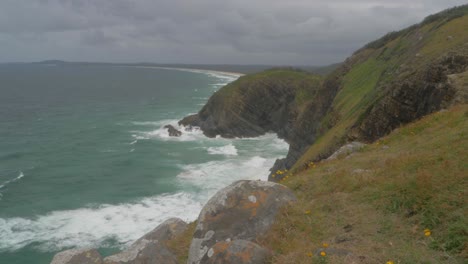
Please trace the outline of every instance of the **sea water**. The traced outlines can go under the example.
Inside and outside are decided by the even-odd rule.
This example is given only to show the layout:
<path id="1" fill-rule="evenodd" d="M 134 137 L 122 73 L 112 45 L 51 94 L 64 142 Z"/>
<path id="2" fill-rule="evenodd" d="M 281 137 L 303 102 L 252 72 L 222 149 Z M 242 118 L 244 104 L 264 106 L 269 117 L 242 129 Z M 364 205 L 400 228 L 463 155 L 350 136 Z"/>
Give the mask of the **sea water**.
<path id="1" fill-rule="evenodd" d="M 190 222 L 196 219 L 204 203 L 218 190 L 234 181 L 242 179 L 265 180 L 274 161 L 286 154 L 288 145 L 273 135 L 239 139 L 207 138 L 199 131 L 184 132 L 181 137 L 170 137 L 163 127 L 169 123 L 182 130 L 176 122 L 188 114 L 197 112 L 217 89 L 235 80 L 238 76 L 204 71 L 187 71 L 156 68 L 83 65 L 45 65 L 20 64 L 16 65 L 0 65 L 0 263 L 49 263 L 56 252 L 70 248 L 83 247 L 95 247 L 105 256 L 124 248 L 169 217 L 178 217 Z"/>

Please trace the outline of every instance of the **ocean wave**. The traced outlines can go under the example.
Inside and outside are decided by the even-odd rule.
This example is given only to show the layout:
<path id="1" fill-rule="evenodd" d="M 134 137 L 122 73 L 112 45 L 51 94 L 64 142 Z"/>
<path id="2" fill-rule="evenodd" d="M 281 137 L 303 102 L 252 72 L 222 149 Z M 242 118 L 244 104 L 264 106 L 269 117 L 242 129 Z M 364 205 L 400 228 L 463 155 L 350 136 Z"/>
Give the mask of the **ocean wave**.
<path id="1" fill-rule="evenodd" d="M 20 171 L 18 176 L 10 180 L 8 180 L 0 184 L 0 189 L 1 189 L 8 185 L 9 184 L 17 181 L 24 177 L 24 173 L 21 171 Z"/>
<path id="2" fill-rule="evenodd" d="M 209 154 L 214 155 L 236 156 L 238 155 L 238 152 L 236 148 L 233 144 L 229 144 L 229 145 L 218 147 L 208 147 L 207 150 Z"/>
<path id="3" fill-rule="evenodd" d="M 46 252 L 55 251 L 70 247 L 98 247 L 110 240 L 115 241 L 122 247 L 131 243 L 154 228 L 169 217 L 178 217 L 186 221 L 192 221 L 197 217 L 204 201 L 199 200 L 191 194 L 181 192 L 181 193 L 161 195 L 143 199 L 134 203 L 128 203 L 116 205 L 101 205 L 95 208 L 91 207 L 64 211 L 56 211 L 30 219 L 24 218 L 0 218 L 0 251 L 14 251 L 34 243 L 36 249 Z"/>
<path id="4" fill-rule="evenodd" d="M 182 167 L 183 171 L 177 175 L 181 185 L 189 185 L 183 187 L 185 188 L 195 187 L 209 194 L 213 194 L 218 190 L 237 180 L 267 180 L 267 177 L 269 169 L 273 164 L 275 159 L 269 159 L 259 156 L 255 156 L 247 159 L 234 158 L 220 161 L 211 161 L 204 163 L 186 165 Z"/>

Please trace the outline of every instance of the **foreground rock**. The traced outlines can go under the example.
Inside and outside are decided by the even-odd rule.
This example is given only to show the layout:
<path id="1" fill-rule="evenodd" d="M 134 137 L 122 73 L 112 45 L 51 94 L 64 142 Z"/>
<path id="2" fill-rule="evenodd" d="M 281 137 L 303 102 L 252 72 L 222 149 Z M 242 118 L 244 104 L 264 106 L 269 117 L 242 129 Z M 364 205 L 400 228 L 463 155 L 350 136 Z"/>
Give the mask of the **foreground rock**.
<path id="1" fill-rule="evenodd" d="M 163 127 L 168 130 L 169 136 L 174 137 L 180 137 L 182 134 L 182 132 L 176 129 L 174 126 L 170 125 L 167 125 Z"/>
<path id="2" fill-rule="evenodd" d="M 103 262 L 101 255 L 94 249 L 71 249 L 64 251 L 60 252 L 55 255 L 51 263 L 52 264 L 102 264 Z"/>
<path id="3" fill-rule="evenodd" d="M 201 263 L 214 264 L 232 263 L 241 264 L 255 264 L 266 263 L 272 255 L 270 251 L 252 242 L 244 240 L 236 240 L 232 241 L 222 241 L 217 243 L 208 251 L 206 255 L 202 258 Z"/>
<path id="4" fill-rule="evenodd" d="M 182 220 L 178 218 L 172 218 L 167 220 L 151 231 L 139 239 L 127 249 L 117 254 L 104 258 L 104 264 L 136 264 L 155 263 L 174 264 L 178 263 L 176 258 L 165 246 L 162 242 L 169 240 L 182 233 L 188 228 L 187 224 Z"/>
<path id="5" fill-rule="evenodd" d="M 140 238 L 137 242 L 144 239 L 151 241 L 166 241 L 171 239 L 187 230 L 188 226 L 186 222 L 178 218 L 170 218 L 162 223 L 154 229 Z"/>
<path id="6" fill-rule="evenodd" d="M 171 264 L 176 264 L 178 263 L 176 258 L 161 242 L 157 241 L 153 241 L 142 239 L 134 243 L 130 248 L 115 255 L 109 256 L 104 259 L 104 264 L 148 264 L 152 263 Z"/>
<path id="7" fill-rule="evenodd" d="M 212 255 L 216 252 L 226 252 L 217 254 L 220 259 L 224 254 L 232 255 L 234 251 L 238 253 L 246 251 L 260 251 L 255 247 L 251 248 L 250 244 L 241 243 L 242 247 L 239 246 L 240 241 L 233 244 L 224 244 L 215 246 L 215 244 L 221 241 L 228 241 L 242 240 L 253 241 L 260 235 L 264 234 L 270 227 L 273 223 L 278 212 L 281 207 L 295 201 L 295 197 L 291 190 L 282 185 L 270 182 L 258 181 L 238 181 L 221 190 L 209 200 L 200 213 L 195 233 L 190 247 L 188 264 L 209 263 L 216 263 L 214 262 L 206 262 L 209 260 L 204 256 Z M 224 246 L 228 246 L 231 251 L 219 251 Z M 239 263 L 237 262 L 215 262 L 218 263 Z"/>
<path id="8" fill-rule="evenodd" d="M 345 145 L 340 148 L 329 157 L 325 160 L 328 160 L 326 161 L 335 160 L 339 158 L 342 158 L 349 155 L 362 149 L 366 144 L 358 142 L 352 142 Z"/>
<path id="9" fill-rule="evenodd" d="M 164 242 L 172 239 L 187 230 L 188 226 L 185 222 L 178 218 L 170 218 L 139 239 L 127 249 L 114 255 L 107 257 L 103 260 L 100 254 L 94 249 L 72 249 L 57 253 L 52 260 L 51 264 L 123 264 L 147 264 L 151 263 L 172 264 L 177 264 L 177 258 L 166 247 Z"/>

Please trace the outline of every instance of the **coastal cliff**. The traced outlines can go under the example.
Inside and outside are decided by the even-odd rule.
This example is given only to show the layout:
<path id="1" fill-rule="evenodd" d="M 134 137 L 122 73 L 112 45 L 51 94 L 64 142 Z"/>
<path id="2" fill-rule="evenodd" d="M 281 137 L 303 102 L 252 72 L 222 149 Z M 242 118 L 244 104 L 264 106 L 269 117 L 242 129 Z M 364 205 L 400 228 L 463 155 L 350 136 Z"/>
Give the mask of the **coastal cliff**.
<path id="1" fill-rule="evenodd" d="M 271 171 L 270 180 L 280 180 L 284 175 L 275 175 L 277 171 L 292 170 L 297 171 L 306 168 L 307 164 L 326 158 L 347 142 L 356 140 L 369 143 L 387 134 L 398 127 L 453 104 L 466 102 L 466 86 L 451 80 L 456 76 L 462 80 L 466 74 L 468 61 L 468 7 L 462 6 L 428 17 L 421 23 L 400 31 L 390 33 L 380 39 L 370 43 L 356 52 L 333 72 L 324 77 L 288 69 L 278 69 L 245 76 L 221 89 L 213 95 L 198 114 L 184 118 L 179 124 L 186 126 L 199 126 L 206 136 L 213 137 L 219 135 L 223 137 L 253 137 L 272 131 L 289 143 L 290 148 L 286 158 L 277 161 Z"/>
<path id="2" fill-rule="evenodd" d="M 289 69 L 275 69 L 242 77 L 216 92 L 198 114 L 184 118 L 179 123 L 189 129 L 196 125 L 209 137 L 255 137 L 272 131 L 291 145 L 287 157 L 276 162 L 268 179 L 279 183 L 256 181 L 238 181 L 221 190 L 205 205 L 196 222 L 187 224 L 174 219 L 156 228 L 152 233 L 158 235 L 146 235 L 122 252 L 104 259 L 94 250 L 72 250 L 57 254 L 53 263 L 148 263 L 156 261 L 160 263 L 295 263 L 463 263 L 468 258 L 466 219 L 466 175 L 468 130 L 468 5 L 431 15 L 421 23 L 400 31 L 390 33 L 357 51 L 333 72 L 323 77 L 305 72 Z"/>

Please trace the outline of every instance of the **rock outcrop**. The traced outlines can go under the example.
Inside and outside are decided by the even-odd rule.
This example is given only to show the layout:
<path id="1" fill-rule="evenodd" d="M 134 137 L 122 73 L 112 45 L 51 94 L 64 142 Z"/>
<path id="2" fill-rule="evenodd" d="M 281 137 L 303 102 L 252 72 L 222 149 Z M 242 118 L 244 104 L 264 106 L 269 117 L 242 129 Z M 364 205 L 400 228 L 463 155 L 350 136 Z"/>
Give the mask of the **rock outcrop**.
<path id="1" fill-rule="evenodd" d="M 212 263 L 209 256 L 218 251 L 217 258 L 223 258 L 224 255 L 232 254 L 237 255 L 243 252 L 257 252 L 251 256 L 264 256 L 264 251 L 259 247 L 239 242 L 232 244 L 216 244 L 222 241 L 227 242 L 239 240 L 255 241 L 258 236 L 265 233 L 273 223 L 278 212 L 281 207 L 295 201 L 295 197 L 291 190 L 282 185 L 270 182 L 258 181 L 238 181 L 221 190 L 209 200 L 202 210 L 199 216 L 197 226 L 191 243 L 188 262 L 190 264 L 207 263 Z M 229 250 L 227 251 L 220 250 L 223 246 L 228 246 Z M 227 263 L 238 263 L 236 262 L 224 262 Z"/>
<path id="2" fill-rule="evenodd" d="M 153 263 L 176 264 L 178 259 L 169 251 L 163 243 L 164 242 L 171 239 L 185 231 L 187 228 L 187 223 L 178 218 L 170 218 L 162 223 L 154 229 L 139 239 L 127 249 L 117 254 L 104 258 L 104 264 L 138 264 Z"/>
<path id="3" fill-rule="evenodd" d="M 185 222 L 178 218 L 170 218 L 142 237 L 135 242 L 126 250 L 102 259 L 101 255 L 94 249 L 73 249 L 60 252 L 55 255 L 51 263 L 52 264 L 136 264 L 147 264 L 151 263 L 172 264 L 177 264 L 178 262 L 176 256 L 168 250 L 164 243 L 187 230 L 188 225 Z"/>
<path id="4" fill-rule="evenodd" d="M 372 141 L 377 139 L 403 124 L 408 123 L 429 114 L 437 111 L 451 104 L 453 100 L 457 99 L 459 103 L 466 103 L 467 98 L 462 96 L 457 97 L 456 95 L 465 93 L 465 87 L 458 87 L 450 81 L 449 76 L 466 72 L 468 69 L 468 48 L 454 53 L 445 54 L 440 58 L 424 68 L 411 70 L 410 76 L 405 78 L 397 78 L 386 89 L 385 95 L 371 108 L 360 123 L 356 124 L 353 130 L 350 134 L 355 138 L 359 140 Z"/>
<path id="5" fill-rule="evenodd" d="M 105 258 L 104 260 L 104 264 L 144 264 L 155 263 L 174 264 L 178 263 L 176 258 L 161 242 L 157 241 L 152 241 L 145 239 L 141 239 L 136 242 L 129 248 L 119 253 Z"/>
<path id="6" fill-rule="evenodd" d="M 259 264 L 266 263 L 272 255 L 270 251 L 252 242 L 244 240 L 235 240 L 233 241 L 221 241 L 215 244 L 207 253 L 200 262 L 208 264 L 227 264 L 231 263 L 240 264 Z"/>
<path id="7" fill-rule="evenodd" d="M 329 157 L 325 160 L 331 161 L 329 160 L 333 160 L 347 156 L 362 149 L 362 148 L 366 145 L 360 142 L 351 142 L 345 145 L 340 148 Z"/>
<path id="8" fill-rule="evenodd" d="M 170 125 L 167 125 L 163 127 L 168 130 L 169 136 L 174 137 L 180 137 L 182 134 L 182 132 L 176 129 L 174 126 Z"/>
<path id="9" fill-rule="evenodd" d="M 204 107 L 195 115 L 189 116 L 181 120 L 178 124 L 186 126 L 199 126 L 207 137 L 214 137 L 218 135 L 229 138 L 236 137 L 253 137 L 262 135 L 268 132 L 277 133 L 279 137 L 289 141 L 294 137 L 292 133 L 295 120 L 299 117 L 300 108 L 311 98 L 315 97 L 320 91 L 322 81 L 320 76 L 299 71 L 283 69 L 274 69 L 262 73 L 245 76 L 215 92 Z"/>
<path id="10" fill-rule="evenodd" d="M 208 137 L 219 135 L 223 137 L 252 137 L 272 131 L 291 145 L 286 158 L 277 161 L 271 171 L 303 168 L 304 162 L 321 160 L 328 157 L 341 146 L 352 141 L 372 142 L 400 126 L 456 103 L 465 103 L 468 99 L 468 89 L 466 84 L 468 59 L 468 33 L 466 25 L 468 20 L 468 7 L 462 6 L 430 17 L 422 22 L 403 30 L 390 33 L 358 50 L 334 71 L 323 78 L 314 78 L 310 75 L 289 70 L 272 70 L 244 76 L 216 92 L 198 114 L 183 119 L 179 123 L 186 126 L 199 126 Z M 310 152 L 311 147 L 318 139 L 322 139 L 320 145 Z M 303 157 L 308 151 L 310 156 Z M 280 180 L 281 176 L 277 178 L 269 180 Z"/>
<path id="11" fill-rule="evenodd" d="M 93 249 L 70 249 L 57 253 L 52 260 L 51 264 L 102 264 L 103 260 L 101 256 L 97 250 Z"/>

